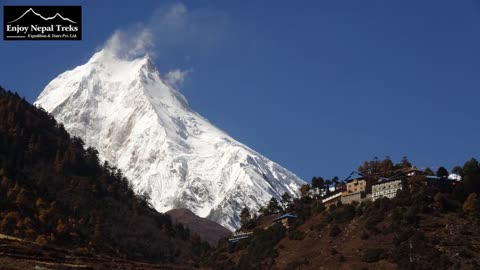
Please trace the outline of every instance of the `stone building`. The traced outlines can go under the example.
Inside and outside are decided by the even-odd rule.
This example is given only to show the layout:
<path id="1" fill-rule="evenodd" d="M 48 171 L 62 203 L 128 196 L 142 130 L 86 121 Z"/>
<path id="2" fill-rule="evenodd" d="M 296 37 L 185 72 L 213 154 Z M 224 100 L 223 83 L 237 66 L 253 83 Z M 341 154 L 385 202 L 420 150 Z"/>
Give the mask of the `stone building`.
<path id="1" fill-rule="evenodd" d="M 365 192 L 365 191 L 367 184 L 365 178 L 359 178 L 355 179 L 352 179 L 347 181 L 346 188 L 346 193 L 350 193 Z"/>
<path id="2" fill-rule="evenodd" d="M 346 192 L 342 194 L 341 200 L 342 204 L 350 204 L 355 201 L 359 203 L 362 202 L 362 196 L 363 192 L 349 193 Z"/>

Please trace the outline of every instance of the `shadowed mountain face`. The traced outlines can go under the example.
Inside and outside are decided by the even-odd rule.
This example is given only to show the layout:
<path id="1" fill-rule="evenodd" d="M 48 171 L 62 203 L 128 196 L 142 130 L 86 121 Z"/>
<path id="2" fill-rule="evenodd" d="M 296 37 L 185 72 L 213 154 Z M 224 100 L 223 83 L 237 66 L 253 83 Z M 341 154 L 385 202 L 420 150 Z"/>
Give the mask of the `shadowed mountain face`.
<path id="1" fill-rule="evenodd" d="M 202 240 L 206 241 L 211 245 L 215 247 L 219 240 L 228 236 L 232 233 L 229 230 L 217 223 L 205 218 L 202 218 L 196 215 L 191 211 L 187 209 L 182 208 L 180 209 L 173 209 L 165 213 L 170 216 L 175 223 L 178 222 L 182 223 L 185 226 L 192 232 L 197 234 Z"/>

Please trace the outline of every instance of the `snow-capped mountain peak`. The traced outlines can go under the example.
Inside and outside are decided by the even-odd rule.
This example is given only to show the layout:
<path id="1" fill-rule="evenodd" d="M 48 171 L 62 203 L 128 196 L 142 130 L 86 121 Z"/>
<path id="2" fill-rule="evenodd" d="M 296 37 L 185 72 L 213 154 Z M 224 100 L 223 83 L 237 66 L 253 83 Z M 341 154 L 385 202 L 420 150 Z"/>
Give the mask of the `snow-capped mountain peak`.
<path id="1" fill-rule="evenodd" d="M 237 141 L 192 110 L 182 94 L 164 82 L 152 59 L 148 56 L 127 61 L 105 49 L 98 52 L 85 64 L 65 72 L 49 83 L 35 103 L 50 112 L 71 133 L 82 138 L 88 146 L 97 147 L 101 158 L 120 168 L 129 179 L 137 193 L 148 195 L 153 206 L 159 211 L 164 212 L 174 208 L 187 208 L 202 217 L 208 217 L 232 230 L 239 227 L 239 213 L 245 205 L 254 211 L 273 197 L 279 198 L 284 192 L 296 193 L 303 181 L 294 174 Z"/>

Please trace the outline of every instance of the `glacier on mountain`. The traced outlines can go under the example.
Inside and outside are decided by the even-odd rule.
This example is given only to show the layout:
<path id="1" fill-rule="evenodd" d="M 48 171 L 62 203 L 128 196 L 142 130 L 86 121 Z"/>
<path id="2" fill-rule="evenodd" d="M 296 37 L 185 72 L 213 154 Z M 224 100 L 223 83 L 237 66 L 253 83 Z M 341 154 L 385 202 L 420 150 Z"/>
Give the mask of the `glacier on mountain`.
<path id="1" fill-rule="evenodd" d="M 240 223 L 239 214 L 243 206 L 255 211 L 273 196 L 278 199 L 285 192 L 295 195 L 300 185 L 305 184 L 299 177 L 234 139 L 191 109 L 183 95 L 163 81 L 159 72 L 151 59 L 147 56 L 133 60 L 122 59 L 104 49 L 95 54 L 87 63 L 65 72 L 49 83 L 34 103 L 51 113 L 71 134 L 82 138 L 87 146 L 95 147 L 99 152 L 100 158 L 121 169 L 130 181 L 135 192 L 139 194 L 146 194 L 157 211 L 164 212 L 174 208 L 187 208 L 202 217 L 206 217 L 219 223 L 231 230 L 237 229 Z"/>

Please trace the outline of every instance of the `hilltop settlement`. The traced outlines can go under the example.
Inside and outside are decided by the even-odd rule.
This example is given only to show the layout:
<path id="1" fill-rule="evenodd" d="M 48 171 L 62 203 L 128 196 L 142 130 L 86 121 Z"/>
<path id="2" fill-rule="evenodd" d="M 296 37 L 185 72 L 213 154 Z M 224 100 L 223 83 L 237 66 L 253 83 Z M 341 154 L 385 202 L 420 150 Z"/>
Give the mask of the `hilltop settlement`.
<path id="1" fill-rule="evenodd" d="M 336 177 L 326 180 L 321 177 L 313 177 L 310 184 L 301 186 L 297 199 L 284 194 L 280 202 L 274 198 L 257 212 L 244 207 L 241 216 L 241 229 L 228 238 L 224 239 L 203 263 L 208 269 L 477 269 L 480 265 L 480 234 L 477 228 L 480 210 L 477 195 L 480 190 L 480 166 L 477 160 L 471 159 L 462 166 L 456 166 L 450 173 L 445 167 L 438 167 L 435 173 L 431 168 L 420 169 L 411 164 L 405 156 L 397 165 L 387 157 L 383 160 L 365 161 L 359 168 L 343 180 Z"/>

